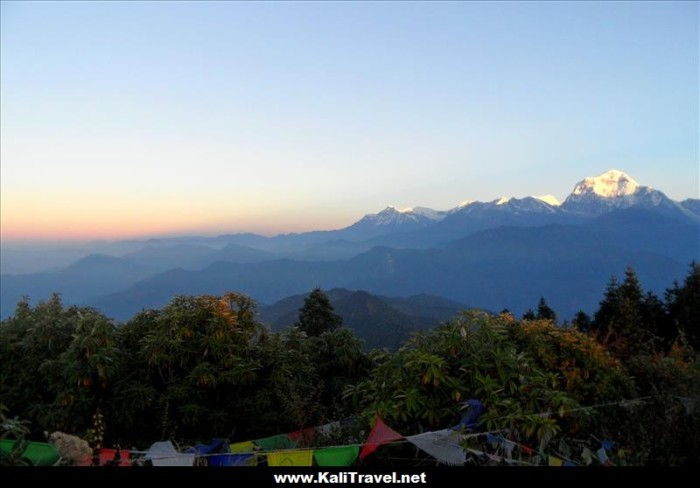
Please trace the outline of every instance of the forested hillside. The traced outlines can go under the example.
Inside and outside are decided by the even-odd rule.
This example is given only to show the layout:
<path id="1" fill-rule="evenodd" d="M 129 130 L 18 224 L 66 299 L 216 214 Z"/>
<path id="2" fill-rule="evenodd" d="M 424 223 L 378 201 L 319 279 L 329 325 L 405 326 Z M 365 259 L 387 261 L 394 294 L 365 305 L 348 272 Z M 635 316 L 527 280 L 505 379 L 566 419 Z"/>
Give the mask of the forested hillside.
<path id="1" fill-rule="evenodd" d="M 43 440 L 44 432 L 60 431 L 84 437 L 90 444 L 143 448 L 158 440 L 171 439 L 185 446 L 219 437 L 235 441 L 287 432 L 348 417 L 356 418 L 357 429 L 366 431 L 376 415 L 403 433 L 418 433 L 459 423 L 467 399 L 476 400 L 486 408 L 472 429 L 505 431 L 513 441 L 539 446 L 541 451 L 569 449 L 572 459 L 580 455 L 582 445 L 594 439 L 612 439 L 611 460 L 618 464 L 684 464 L 698 461 L 700 454 L 700 409 L 694 408 L 700 396 L 700 374 L 697 352 L 700 348 L 700 266 L 693 264 L 684 282 L 670 288 L 662 298 L 644 292 L 631 268 L 620 282 L 612 279 L 593 318 L 580 313 L 571 327 L 557 327 L 552 311 L 542 299 L 537 310 L 518 320 L 506 310 L 498 314 L 469 310 L 442 326 L 415 334 L 396 351 L 376 350 L 367 353 L 319 289 L 306 297 L 293 328 L 273 333 L 255 320 L 255 303 L 244 295 L 176 297 L 164 308 L 144 311 L 120 327 L 93 309 L 63 306 L 58 296 L 32 307 L 21 301 L 12 317 L 0 323 L 0 400 L 9 415 L 28 421 L 28 438 Z"/>

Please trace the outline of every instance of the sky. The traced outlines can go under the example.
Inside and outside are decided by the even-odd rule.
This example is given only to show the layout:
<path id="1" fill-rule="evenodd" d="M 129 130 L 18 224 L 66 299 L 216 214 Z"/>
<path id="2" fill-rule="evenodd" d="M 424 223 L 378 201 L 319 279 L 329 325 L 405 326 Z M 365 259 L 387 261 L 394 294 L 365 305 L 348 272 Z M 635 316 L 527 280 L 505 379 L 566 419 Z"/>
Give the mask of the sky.
<path id="1" fill-rule="evenodd" d="M 563 200 L 579 180 L 616 168 L 678 200 L 699 195 L 699 4 L 695 2 L 432 3 L 230 2 L 53 2 L 2 2 L 0 43 L 0 238 L 4 242 L 31 242 L 248 231 L 266 234 L 342 227 L 388 206 L 448 209 L 465 200 L 492 200 L 499 197 L 552 194 Z"/>

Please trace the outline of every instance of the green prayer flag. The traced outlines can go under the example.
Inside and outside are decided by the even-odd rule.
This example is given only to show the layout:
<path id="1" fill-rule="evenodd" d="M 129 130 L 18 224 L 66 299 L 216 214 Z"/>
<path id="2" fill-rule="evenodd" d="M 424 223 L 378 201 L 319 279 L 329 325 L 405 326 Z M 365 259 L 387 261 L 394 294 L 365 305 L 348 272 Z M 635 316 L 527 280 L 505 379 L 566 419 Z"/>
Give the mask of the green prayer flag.
<path id="1" fill-rule="evenodd" d="M 359 453 L 359 446 L 344 446 L 340 447 L 333 447 L 314 450 L 314 455 L 317 465 L 322 466 L 349 466 L 354 463 Z"/>
<path id="2" fill-rule="evenodd" d="M 58 461 L 60 457 L 55 447 L 51 444 L 35 442 L 29 442 L 23 453 L 21 455 L 22 458 L 26 458 L 33 466 L 49 466 L 54 464 Z M 8 455 L 11 453 L 16 441 L 12 440 L 2 440 L 0 443 L 0 451 Z"/>
<path id="3" fill-rule="evenodd" d="M 297 447 L 295 442 L 290 439 L 287 434 L 281 434 L 273 436 L 254 440 L 253 442 L 265 451 L 272 451 L 276 450 L 289 449 Z"/>

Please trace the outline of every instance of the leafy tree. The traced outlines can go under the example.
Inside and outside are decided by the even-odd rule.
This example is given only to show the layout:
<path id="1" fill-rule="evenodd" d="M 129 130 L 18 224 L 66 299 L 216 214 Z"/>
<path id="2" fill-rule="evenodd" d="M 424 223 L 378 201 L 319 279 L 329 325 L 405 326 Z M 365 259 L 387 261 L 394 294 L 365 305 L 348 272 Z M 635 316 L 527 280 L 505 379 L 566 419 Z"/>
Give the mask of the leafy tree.
<path id="1" fill-rule="evenodd" d="M 375 367 L 368 379 L 346 390 L 346 398 L 362 410 L 367 420 L 378 414 L 401 432 L 412 433 L 457 424 L 464 401 L 467 397 L 479 399 L 488 408 L 480 423 L 485 430 L 508 429 L 515 437 L 532 445 L 546 445 L 562 435 L 579 435 L 583 427 L 599 433 L 616 427 L 614 421 L 592 424 L 583 416 L 569 420 L 565 415 L 541 416 L 541 412 L 564 412 L 588 404 L 633 396 L 633 384 L 617 360 L 611 358 L 595 340 L 575 330 L 558 328 L 549 321 L 515 321 L 470 310 L 459 318 L 436 329 L 419 333 L 395 354 L 379 353 L 374 355 Z"/>
<path id="2" fill-rule="evenodd" d="M 342 326 L 342 318 L 336 314 L 327 296 L 323 293 L 321 289 L 315 288 L 305 300 L 303 306 L 299 312 L 299 317 L 295 326 L 306 333 L 309 336 L 319 336 L 325 332 L 334 330 Z"/>

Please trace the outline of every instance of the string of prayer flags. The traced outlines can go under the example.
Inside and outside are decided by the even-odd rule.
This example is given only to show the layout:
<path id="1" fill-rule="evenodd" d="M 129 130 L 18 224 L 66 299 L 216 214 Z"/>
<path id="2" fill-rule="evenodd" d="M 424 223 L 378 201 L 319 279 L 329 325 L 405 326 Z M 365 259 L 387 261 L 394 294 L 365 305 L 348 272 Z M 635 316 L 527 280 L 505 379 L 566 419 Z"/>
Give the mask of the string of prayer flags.
<path id="1" fill-rule="evenodd" d="M 358 456 L 360 447 L 356 446 L 342 446 L 319 449 L 314 450 L 314 457 L 318 466 L 340 467 L 345 466 L 349 466 L 353 464 Z"/>
<path id="2" fill-rule="evenodd" d="M 558 467 L 563 466 L 564 463 L 563 460 L 551 455 L 549 456 L 548 457 L 548 465 L 550 466 L 554 466 Z"/>
<path id="3" fill-rule="evenodd" d="M 407 437 L 405 439 L 441 462 L 448 465 L 463 465 L 466 461 L 466 452 L 459 444 L 459 433 L 451 429 L 446 429 L 438 431 L 429 432 Z"/>
<path id="4" fill-rule="evenodd" d="M 228 446 L 231 453 L 251 453 L 255 451 L 255 444 L 251 441 L 244 441 L 240 442 L 232 443 Z"/>
<path id="5" fill-rule="evenodd" d="M 268 466 L 312 466 L 314 450 L 295 450 L 293 451 L 282 451 L 267 454 Z"/>
<path id="6" fill-rule="evenodd" d="M 363 447 L 359 455 L 360 459 L 364 459 L 367 456 L 375 451 L 380 445 L 405 438 L 403 436 L 386 425 L 381 418 L 377 417 L 374 426 L 371 431 L 366 442 Z"/>
<path id="7" fill-rule="evenodd" d="M 254 440 L 253 442 L 262 449 L 266 451 L 270 451 L 286 449 L 291 449 L 297 447 L 295 442 L 289 438 L 288 434 L 279 434 L 277 435 L 268 437 Z"/>
<path id="8" fill-rule="evenodd" d="M 178 453 L 171 441 L 161 441 L 152 444 L 146 453 L 145 459 L 150 460 L 153 466 L 162 467 L 187 466 L 193 466 L 195 458 L 195 453 Z"/>
<path id="9" fill-rule="evenodd" d="M 228 466 L 248 466 L 253 465 L 252 461 L 256 458 L 254 454 L 236 454 L 230 453 L 228 454 L 219 454 L 211 455 L 207 457 L 208 466 L 215 466 L 219 467 Z"/>

